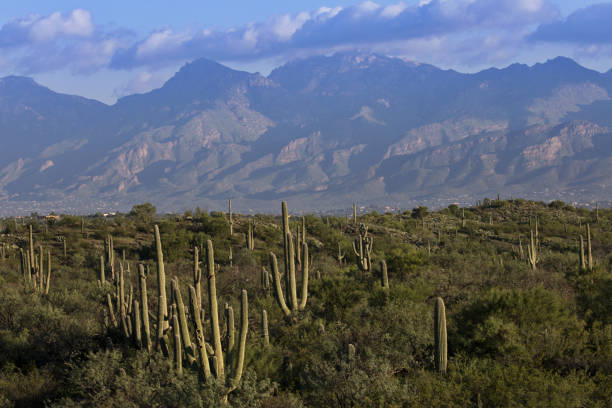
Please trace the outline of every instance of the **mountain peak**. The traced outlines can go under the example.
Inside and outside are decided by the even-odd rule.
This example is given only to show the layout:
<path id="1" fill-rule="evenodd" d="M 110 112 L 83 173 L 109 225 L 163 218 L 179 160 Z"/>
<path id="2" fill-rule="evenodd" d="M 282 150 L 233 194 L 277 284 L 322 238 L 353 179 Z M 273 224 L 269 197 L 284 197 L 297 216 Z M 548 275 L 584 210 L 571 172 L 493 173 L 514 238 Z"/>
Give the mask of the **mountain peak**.
<path id="1" fill-rule="evenodd" d="M 34 89 L 32 88 L 41 89 L 47 89 L 47 88 L 39 84 L 33 79 L 29 77 L 11 75 L 6 77 L 0 78 L 0 89 L 16 89 L 25 88 Z"/>

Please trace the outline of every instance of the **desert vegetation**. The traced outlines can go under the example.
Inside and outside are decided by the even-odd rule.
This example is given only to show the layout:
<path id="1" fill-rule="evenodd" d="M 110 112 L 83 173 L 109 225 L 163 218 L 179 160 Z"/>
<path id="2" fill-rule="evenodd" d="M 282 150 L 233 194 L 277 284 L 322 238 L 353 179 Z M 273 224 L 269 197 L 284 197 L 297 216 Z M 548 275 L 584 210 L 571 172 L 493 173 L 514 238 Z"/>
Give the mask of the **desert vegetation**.
<path id="1" fill-rule="evenodd" d="M 247 216 L 230 212 L 187 211 L 180 215 L 158 215 L 152 204 L 136 205 L 129 214 L 81 216 L 4 218 L 0 224 L 0 407 L 148 406 L 321 407 L 609 407 L 612 384 L 612 255 L 612 209 L 587 210 L 556 201 L 550 203 L 486 198 L 471 207 L 450 206 L 434 212 L 422 207 L 398 213 L 358 213 L 355 205 L 345 217 L 292 214 L 286 203 L 278 204 L 279 215 L 260 214 Z"/>

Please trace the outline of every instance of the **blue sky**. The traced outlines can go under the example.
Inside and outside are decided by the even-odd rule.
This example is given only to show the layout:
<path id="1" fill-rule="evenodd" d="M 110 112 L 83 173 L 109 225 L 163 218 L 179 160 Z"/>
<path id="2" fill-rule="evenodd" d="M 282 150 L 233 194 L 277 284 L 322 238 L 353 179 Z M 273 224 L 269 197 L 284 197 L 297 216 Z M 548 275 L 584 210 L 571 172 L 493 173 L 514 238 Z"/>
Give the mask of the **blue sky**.
<path id="1" fill-rule="evenodd" d="M 587 67 L 603 71 L 612 68 L 612 2 L 584 0 L 494 0 L 318 1 L 227 0 L 223 2 L 204 0 L 107 0 L 103 1 L 49 0 L 21 0 L 4 4 L 0 9 L 0 75 L 27 75 L 57 91 L 82 95 L 111 103 L 118 97 L 135 92 L 144 92 L 159 86 L 185 62 L 200 57 L 207 57 L 224 63 L 234 68 L 267 73 L 274 67 L 296 57 L 347 50 L 358 50 L 402 57 L 443 67 L 472 72 L 491 66 L 503 67 L 514 62 L 533 64 L 560 55 L 571 57 Z"/>

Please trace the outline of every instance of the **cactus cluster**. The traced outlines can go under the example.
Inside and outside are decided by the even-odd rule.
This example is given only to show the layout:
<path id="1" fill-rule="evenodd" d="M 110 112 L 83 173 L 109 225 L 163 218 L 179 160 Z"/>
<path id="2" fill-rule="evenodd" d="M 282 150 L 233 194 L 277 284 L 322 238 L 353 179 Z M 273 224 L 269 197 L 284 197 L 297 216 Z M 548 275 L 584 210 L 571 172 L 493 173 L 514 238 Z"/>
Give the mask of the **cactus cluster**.
<path id="1" fill-rule="evenodd" d="M 210 381 L 214 375 L 216 381 L 226 385 L 226 395 L 236 388 L 240 382 L 244 366 L 248 325 L 248 298 L 246 290 L 242 290 L 239 337 L 235 345 L 235 335 L 233 309 L 229 304 L 225 305 L 225 326 L 226 338 L 225 351 L 222 345 L 216 285 L 216 268 L 212 241 L 208 240 L 206 244 L 206 258 L 211 342 L 207 343 L 204 335 L 203 324 L 204 313 L 200 289 L 201 273 L 198 247 L 194 248 L 193 285 L 189 285 L 189 300 L 188 311 L 183 301 L 178 278 L 170 279 L 170 297 L 166 291 L 166 278 L 162 245 L 159 229 L 156 224 L 154 229 L 157 264 L 157 316 L 154 320 L 155 326 L 155 336 L 151 336 L 152 327 L 150 323 L 147 288 L 147 277 L 143 263 L 138 265 L 138 286 L 139 296 L 134 296 L 131 285 L 127 296 L 123 263 L 119 262 L 119 272 L 114 295 L 108 293 L 106 297 L 107 311 L 113 326 L 120 329 L 126 339 L 131 339 L 136 348 L 144 348 L 150 352 L 154 349 L 160 351 L 165 357 L 172 358 L 176 375 L 182 375 L 184 364 L 198 368 L 206 381 Z M 193 343 L 189 321 L 195 334 Z"/>
<path id="2" fill-rule="evenodd" d="M 283 242 L 285 270 L 284 274 L 287 297 L 290 303 L 288 307 L 282 287 L 281 279 L 276 256 L 272 251 L 269 255 L 270 263 L 274 280 L 274 290 L 277 301 L 286 318 L 290 319 L 294 319 L 299 311 L 304 310 L 307 302 L 308 293 L 309 261 L 308 246 L 305 240 L 302 243 L 301 259 L 302 277 L 301 299 L 298 301 L 296 278 L 296 267 L 293 238 L 289 228 L 288 214 L 286 202 L 282 201 L 282 207 L 283 229 Z"/>
<path id="3" fill-rule="evenodd" d="M 373 239 L 372 237 L 368 235 L 368 228 L 365 224 L 361 224 L 359 228 L 359 236 L 353 243 L 353 249 L 356 256 L 357 265 L 362 272 L 366 272 L 371 270 L 371 258 Z"/>
<path id="4" fill-rule="evenodd" d="M 36 254 L 32 229 L 32 225 L 29 225 L 29 238 L 27 256 L 20 248 L 20 263 L 22 276 L 26 285 L 31 286 L 35 292 L 45 295 L 49 293 L 51 273 L 51 254 L 49 249 L 46 253 L 47 265 L 45 269 L 45 253 L 42 245 L 39 245 L 38 254 Z"/>

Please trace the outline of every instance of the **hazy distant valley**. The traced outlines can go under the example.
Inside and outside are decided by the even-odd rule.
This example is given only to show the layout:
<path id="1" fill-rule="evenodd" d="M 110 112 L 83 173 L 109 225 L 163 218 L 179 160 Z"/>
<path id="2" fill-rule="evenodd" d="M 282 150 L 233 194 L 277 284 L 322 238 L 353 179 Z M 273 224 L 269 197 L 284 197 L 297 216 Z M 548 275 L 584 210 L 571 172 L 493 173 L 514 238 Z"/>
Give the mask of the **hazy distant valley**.
<path id="1" fill-rule="evenodd" d="M 435 207 L 455 202 L 466 203 L 498 194 L 542 200 L 560 199 L 579 203 L 612 200 L 612 71 L 603 74 L 583 68 L 568 58 L 559 58 L 530 67 L 518 64 L 468 75 L 384 56 L 351 53 L 297 60 L 274 70 L 268 77 L 232 70 L 209 60 L 198 60 L 186 65 L 161 88 L 148 93 L 123 97 L 113 107 L 80 97 L 57 94 L 25 77 L 0 78 L 0 205 L 4 214 L 34 211 L 96 212 L 116 209 L 124 211 L 136 203 L 151 201 L 161 210 L 181 211 L 187 208 L 221 208 L 230 197 L 239 211 L 267 211 L 271 204 L 286 199 L 295 211 L 314 210 L 328 211 L 348 207 L 354 201 L 370 207 L 396 206 L 405 208 L 423 204 Z"/>

